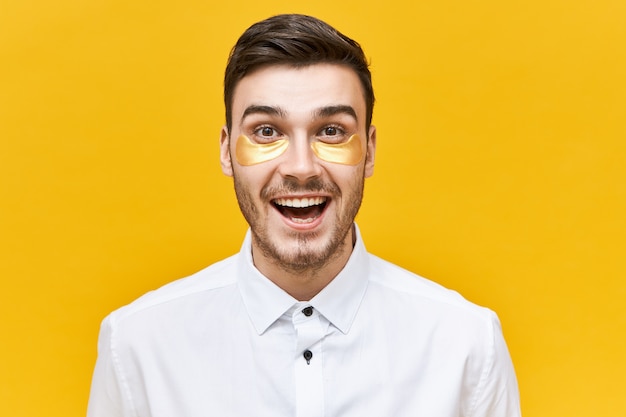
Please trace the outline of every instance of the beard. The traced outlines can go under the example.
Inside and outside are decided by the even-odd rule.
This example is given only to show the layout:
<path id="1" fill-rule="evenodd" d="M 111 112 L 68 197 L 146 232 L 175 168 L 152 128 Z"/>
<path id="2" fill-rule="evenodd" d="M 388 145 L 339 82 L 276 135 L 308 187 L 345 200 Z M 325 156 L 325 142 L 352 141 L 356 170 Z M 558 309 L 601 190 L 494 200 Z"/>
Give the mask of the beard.
<path id="1" fill-rule="evenodd" d="M 352 229 L 354 220 L 362 202 L 364 185 L 364 175 L 359 177 L 345 196 L 335 183 L 325 183 L 318 179 L 313 179 L 304 184 L 298 182 L 292 179 L 286 178 L 277 186 L 264 186 L 260 193 L 260 199 L 256 202 L 248 187 L 240 179 L 238 175 L 234 175 L 234 185 L 237 198 L 240 209 L 251 229 L 252 237 L 256 247 L 263 253 L 264 257 L 284 270 L 298 273 L 318 270 L 343 253 L 344 246 L 353 244 L 345 238 Z M 268 214 L 260 205 L 271 205 L 272 196 L 300 193 L 314 193 L 321 192 L 330 195 L 336 206 L 335 218 L 328 238 L 317 244 L 320 233 L 315 231 L 308 232 L 296 231 L 289 231 L 287 237 L 290 244 L 282 244 L 278 239 L 272 238 L 273 234 L 268 228 L 267 219 L 262 218 Z M 337 206 L 339 201 L 348 203 L 342 207 Z M 275 209 L 271 206 L 269 210 Z"/>

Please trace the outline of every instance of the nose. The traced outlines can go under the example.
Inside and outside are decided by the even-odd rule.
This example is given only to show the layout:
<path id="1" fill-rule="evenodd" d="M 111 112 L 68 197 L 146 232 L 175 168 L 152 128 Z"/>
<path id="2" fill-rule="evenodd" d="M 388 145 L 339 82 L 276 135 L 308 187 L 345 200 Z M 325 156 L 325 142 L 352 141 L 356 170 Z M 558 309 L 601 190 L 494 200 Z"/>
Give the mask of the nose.
<path id="1" fill-rule="evenodd" d="M 289 138 L 289 145 L 286 152 L 282 156 L 280 165 L 278 169 L 280 174 L 284 177 L 290 177 L 296 179 L 301 182 L 305 182 L 321 175 L 322 169 L 317 158 L 314 153 L 309 143 L 309 138 L 303 135 Z"/>

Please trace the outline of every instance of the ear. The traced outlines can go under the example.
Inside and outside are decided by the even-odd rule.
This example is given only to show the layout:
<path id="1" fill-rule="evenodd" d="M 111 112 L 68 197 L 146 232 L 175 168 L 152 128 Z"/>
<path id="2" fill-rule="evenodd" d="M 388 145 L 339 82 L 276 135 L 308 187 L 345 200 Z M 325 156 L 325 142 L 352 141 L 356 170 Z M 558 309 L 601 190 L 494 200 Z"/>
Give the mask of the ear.
<path id="1" fill-rule="evenodd" d="M 233 176 L 233 172 L 232 161 L 230 151 L 230 138 L 227 127 L 223 126 L 221 131 L 220 138 L 220 157 L 221 167 L 224 174 L 228 176 Z"/>
<path id="2" fill-rule="evenodd" d="M 364 173 L 366 178 L 371 177 L 374 171 L 374 165 L 376 146 L 376 126 L 370 126 L 368 134 L 368 138 L 366 146 L 365 169 Z"/>

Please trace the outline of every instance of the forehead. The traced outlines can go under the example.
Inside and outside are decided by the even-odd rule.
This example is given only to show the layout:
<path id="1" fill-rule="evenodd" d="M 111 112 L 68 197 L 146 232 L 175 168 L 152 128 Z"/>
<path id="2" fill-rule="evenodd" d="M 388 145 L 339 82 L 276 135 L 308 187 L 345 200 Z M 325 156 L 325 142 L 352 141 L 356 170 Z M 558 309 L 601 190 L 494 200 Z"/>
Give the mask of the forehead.
<path id="1" fill-rule="evenodd" d="M 338 64 L 315 64 L 310 66 L 296 67 L 284 65 L 266 66 L 256 70 L 242 78 L 234 90 L 233 103 L 233 112 L 234 124 L 238 123 L 243 113 L 247 107 L 256 105 L 275 106 L 285 110 L 289 114 L 300 114 L 309 113 L 323 107 L 337 105 L 346 105 L 354 108 L 360 121 L 365 119 L 365 100 L 363 88 L 357 75 L 351 68 Z"/>

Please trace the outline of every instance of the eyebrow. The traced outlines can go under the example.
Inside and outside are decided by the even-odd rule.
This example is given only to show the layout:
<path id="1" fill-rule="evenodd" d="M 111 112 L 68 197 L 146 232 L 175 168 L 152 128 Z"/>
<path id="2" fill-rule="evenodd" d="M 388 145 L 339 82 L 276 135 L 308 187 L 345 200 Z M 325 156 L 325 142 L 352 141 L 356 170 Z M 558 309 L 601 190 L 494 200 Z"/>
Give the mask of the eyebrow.
<path id="1" fill-rule="evenodd" d="M 356 112 L 352 106 L 346 105 L 337 105 L 333 106 L 326 106 L 316 110 L 315 115 L 316 118 L 323 118 L 339 114 L 346 114 L 358 121 Z"/>
<path id="2" fill-rule="evenodd" d="M 258 105 L 250 105 L 245 109 L 241 118 L 242 122 L 246 117 L 256 114 L 261 114 L 274 116 L 278 116 L 284 119 L 286 112 L 282 108 L 274 106 Z"/>
<path id="3" fill-rule="evenodd" d="M 345 114 L 353 118 L 358 121 L 356 112 L 352 106 L 346 105 L 333 105 L 331 106 L 325 106 L 315 110 L 314 115 L 315 119 L 324 118 L 340 114 Z M 281 118 L 285 118 L 287 114 L 285 110 L 278 106 L 256 105 L 250 105 L 245 109 L 241 118 L 242 122 L 247 117 L 251 115 L 258 114 L 277 116 Z"/>

